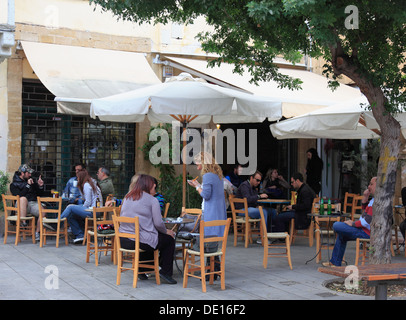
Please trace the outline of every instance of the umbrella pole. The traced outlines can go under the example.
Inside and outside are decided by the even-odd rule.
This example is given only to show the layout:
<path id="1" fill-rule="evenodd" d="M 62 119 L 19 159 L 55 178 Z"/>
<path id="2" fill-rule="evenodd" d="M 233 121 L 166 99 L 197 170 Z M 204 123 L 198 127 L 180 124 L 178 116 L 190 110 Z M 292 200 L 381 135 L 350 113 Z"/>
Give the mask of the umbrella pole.
<path id="1" fill-rule="evenodd" d="M 187 131 L 186 125 L 187 127 L 187 123 L 185 122 L 183 122 L 183 133 L 182 131 L 183 139 L 183 146 L 182 153 L 183 160 L 182 158 L 183 170 L 183 180 L 182 199 L 182 207 L 185 207 L 186 209 L 186 162 L 185 164 L 186 158 L 186 140 L 187 136 L 186 135 Z"/>

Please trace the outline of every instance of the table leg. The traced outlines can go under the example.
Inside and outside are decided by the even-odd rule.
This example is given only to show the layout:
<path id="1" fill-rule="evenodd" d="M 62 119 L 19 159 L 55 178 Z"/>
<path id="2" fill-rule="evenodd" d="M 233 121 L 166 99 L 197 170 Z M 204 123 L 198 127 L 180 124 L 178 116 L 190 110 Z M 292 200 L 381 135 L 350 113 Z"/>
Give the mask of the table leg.
<path id="1" fill-rule="evenodd" d="M 377 284 L 375 290 L 375 300 L 387 300 L 387 284 L 385 283 L 379 283 L 381 284 Z"/>

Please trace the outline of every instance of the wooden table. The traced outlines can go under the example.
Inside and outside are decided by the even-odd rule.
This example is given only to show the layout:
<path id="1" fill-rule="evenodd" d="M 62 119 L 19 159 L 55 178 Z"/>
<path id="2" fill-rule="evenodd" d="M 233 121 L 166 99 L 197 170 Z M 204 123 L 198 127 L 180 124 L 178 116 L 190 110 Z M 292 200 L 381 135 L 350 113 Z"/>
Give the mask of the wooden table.
<path id="1" fill-rule="evenodd" d="M 395 263 L 393 264 L 375 264 L 355 267 L 358 272 L 358 280 L 362 280 L 367 281 L 367 285 L 370 287 L 376 287 L 375 296 L 376 300 L 387 300 L 387 286 L 397 284 L 406 284 L 406 263 Z M 324 273 L 333 275 L 338 277 L 345 278 L 352 274 L 345 269 L 348 267 L 320 267 L 317 271 Z"/>

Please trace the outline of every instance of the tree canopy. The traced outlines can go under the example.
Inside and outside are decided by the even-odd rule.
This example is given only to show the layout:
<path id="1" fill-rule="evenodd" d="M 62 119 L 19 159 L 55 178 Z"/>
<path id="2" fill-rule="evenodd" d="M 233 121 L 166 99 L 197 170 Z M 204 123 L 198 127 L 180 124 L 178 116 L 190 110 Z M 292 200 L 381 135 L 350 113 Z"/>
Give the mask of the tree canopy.
<path id="1" fill-rule="evenodd" d="M 213 31 L 200 33 L 199 39 L 205 51 L 218 54 L 220 58 L 210 63 L 230 62 L 235 65 L 235 71 L 240 72 L 243 64 L 251 71 L 253 82 L 275 80 L 283 87 L 299 89 L 301 81 L 280 74 L 273 61 L 277 55 L 283 55 L 288 61 L 298 62 L 303 54 L 316 58 L 322 57 L 327 61 L 325 71 L 334 77 L 344 74 L 350 77 L 361 89 L 364 81 L 382 89 L 385 96 L 391 104 L 386 104 L 387 111 L 397 111 L 406 104 L 406 96 L 402 91 L 406 86 L 405 68 L 406 29 L 406 2 L 402 0 L 338 1 L 316 0 L 272 0 L 252 1 L 230 0 L 124 0 L 89 0 L 105 9 L 109 10 L 122 19 L 139 23 L 166 23 L 170 21 L 190 23 L 199 16 L 205 16 L 208 24 L 214 27 Z M 333 81 L 332 86 L 338 85 Z"/>
<path id="2" fill-rule="evenodd" d="M 103 10 L 112 11 L 118 18 L 139 23 L 163 23 L 172 22 L 191 23 L 199 16 L 204 16 L 213 30 L 209 32 L 201 32 L 198 36 L 203 48 L 206 52 L 218 54 L 219 58 L 212 60 L 210 64 L 219 64 L 227 62 L 235 65 L 235 72 L 241 72 L 243 66 L 248 68 L 252 76 L 251 82 L 276 80 L 282 88 L 300 89 L 300 79 L 293 79 L 281 74 L 273 61 L 279 55 L 296 64 L 304 55 L 325 59 L 324 72 L 332 78 L 330 83 L 333 88 L 338 85 L 337 77 L 343 75 L 353 80 L 367 98 L 375 118 L 381 129 L 380 159 L 378 169 L 377 190 L 373 209 L 374 213 L 371 225 L 372 262 L 390 262 L 390 243 L 392 220 L 392 203 L 395 187 L 397 164 L 402 138 L 399 124 L 392 115 L 406 108 L 406 65 L 406 1 L 398 0 L 246 0 L 90 0 L 90 2 L 101 6 Z"/>

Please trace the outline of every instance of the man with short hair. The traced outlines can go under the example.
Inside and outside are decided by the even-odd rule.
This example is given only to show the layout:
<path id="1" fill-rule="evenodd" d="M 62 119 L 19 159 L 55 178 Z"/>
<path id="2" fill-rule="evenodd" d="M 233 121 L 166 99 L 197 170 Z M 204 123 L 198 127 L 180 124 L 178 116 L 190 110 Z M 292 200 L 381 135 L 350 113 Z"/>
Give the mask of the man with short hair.
<path id="1" fill-rule="evenodd" d="M 110 171 L 105 167 L 101 167 L 98 169 L 97 176 L 99 185 L 101 190 L 103 201 L 103 203 L 105 203 L 107 196 L 110 194 L 114 195 L 115 192 L 112 180 L 110 177 Z"/>
<path id="2" fill-rule="evenodd" d="M 83 204 L 83 199 L 82 194 L 81 194 L 77 185 L 78 182 L 77 177 L 78 172 L 86 168 L 84 164 L 79 163 L 75 165 L 75 171 L 76 175 L 75 176 L 70 178 L 67 183 L 65 189 L 63 190 L 63 194 L 67 194 L 66 195 L 69 199 L 69 204 Z"/>
<path id="3" fill-rule="evenodd" d="M 335 222 L 333 225 L 333 229 L 337 236 L 335 244 L 330 261 L 322 264 L 325 266 L 341 266 L 346 247 L 348 241 L 355 241 L 357 238 L 370 239 L 370 224 L 372 220 L 374 197 L 376 186 L 377 177 L 373 177 L 370 182 L 366 190 L 364 191 L 362 201 L 362 210 L 363 212 L 358 221 L 347 220 L 343 222 Z M 371 195 L 372 199 L 368 200 Z"/>
<path id="4" fill-rule="evenodd" d="M 20 196 L 20 213 L 21 217 L 25 217 L 29 214 L 39 218 L 39 209 L 37 200 L 37 196 L 41 196 L 44 195 L 44 183 L 40 174 L 37 183 L 31 176 L 34 170 L 26 164 L 22 164 L 19 168 L 15 173 L 13 177 L 12 183 L 10 185 L 10 192 L 15 196 Z M 40 223 L 37 223 L 36 234 L 35 233 L 36 240 L 39 240 Z M 24 221 L 22 226 L 26 226 Z"/>
<path id="5" fill-rule="evenodd" d="M 235 194 L 236 198 L 246 198 L 248 205 L 248 213 L 251 218 L 256 219 L 260 219 L 260 214 L 258 206 L 258 200 L 268 198 L 268 196 L 266 193 L 258 194 L 257 188 L 261 182 L 262 178 L 261 172 L 257 171 L 248 178 L 250 179 L 241 183 Z M 268 231 L 272 230 L 270 221 L 276 216 L 276 210 L 272 208 L 268 207 L 263 207 L 264 216 L 265 222 L 267 226 Z M 240 209 L 243 208 L 243 205 L 239 203 L 235 203 L 236 209 Z"/>
<path id="6" fill-rule="evenodd" d="M 295 173 L 291 178 L 291 184 L 294 189 L 297 190 L 297 197 L 296 204 L 287 206 L 287 211 L 280 213 L 274 220 L 275 227 L 274 232 L 285 232 L 289 230 L 289 224 L 293 218 L 295 221 L 295 227 L 299 230 L 307 229 L 311 222 L 310 218 L 308 215 L 311 211 L 314 199 L 316 195 L 312 189 L 308 185 L 304 183 L 303 175 L 300 173 Z"/>

